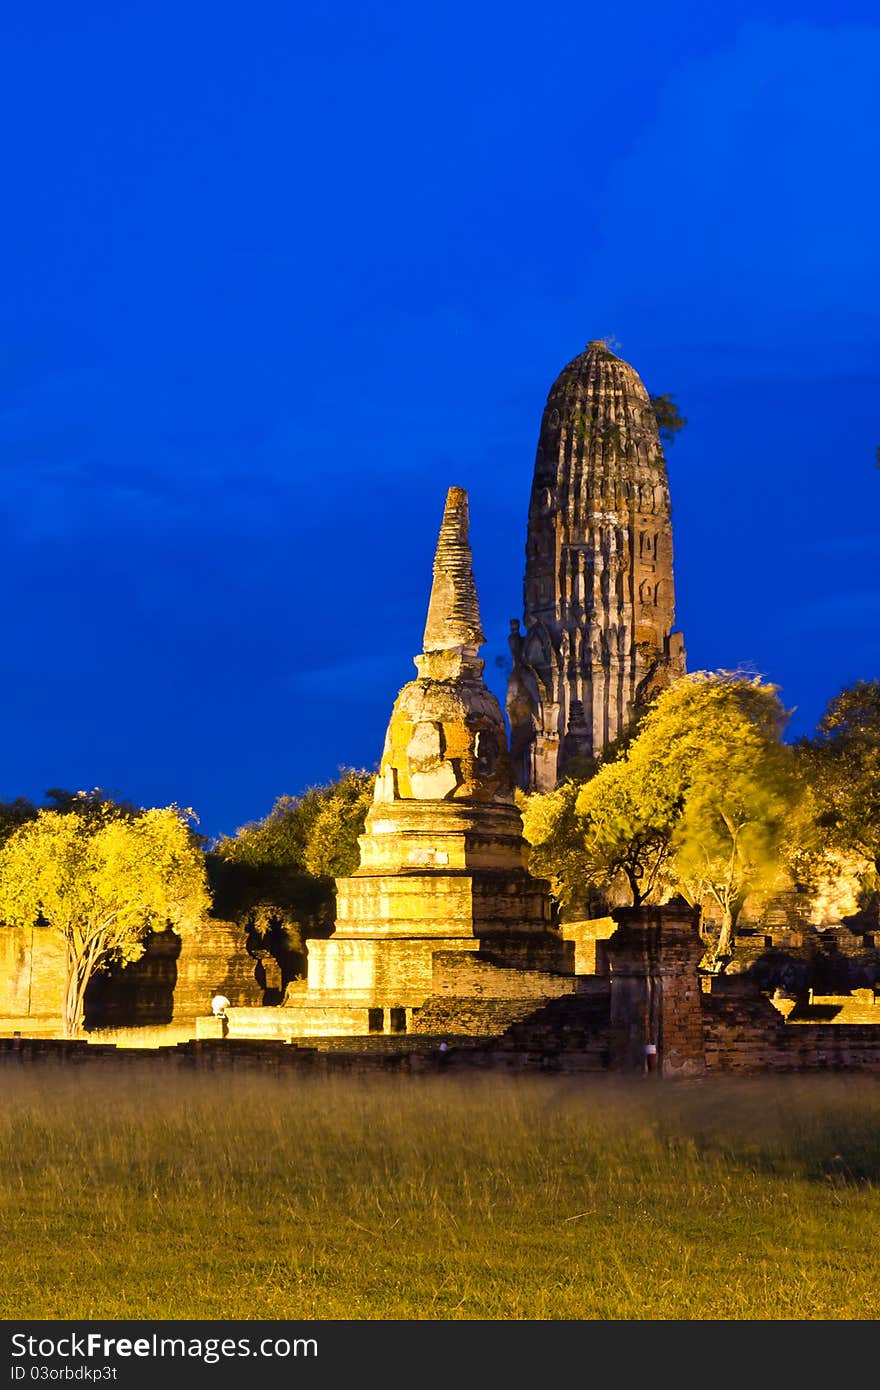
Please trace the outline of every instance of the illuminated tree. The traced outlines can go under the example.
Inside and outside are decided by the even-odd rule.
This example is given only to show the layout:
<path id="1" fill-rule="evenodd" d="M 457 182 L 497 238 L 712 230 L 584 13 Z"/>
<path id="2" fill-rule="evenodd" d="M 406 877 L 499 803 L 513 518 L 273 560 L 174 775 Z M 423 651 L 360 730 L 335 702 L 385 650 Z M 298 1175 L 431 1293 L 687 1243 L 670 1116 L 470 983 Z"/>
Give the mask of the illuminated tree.
<path id="1" fill-rule="evenodd" d="M 311 825 L 304 849 L 303 863 L 307 872 L 318 878 L 344 877 L 354 872 L 359 863 L 358 837 L 364 830 L 365 818 L 372 802 L 375 783 L 375 774 L 349 769 L 334 783 L 323 789 L 322 799 Z"/>
<path id="2" fill-rule="evenodd" d="M 636 906 L 658 894 L 665 882 L 664 874 L 668 861 L 676 805 L 661 782 L 654 778 L 647 760 L 640 757 L 635 745 L 629 753 L 603 766 L 586 783 L 571 778 L 549 794 L 534 794 L 523 800 L 524 836 L 531 846 L 529 863 L 533 873 L 548 878 L 555 898 L 566 907 L 598 894 L 610 901 L 628 901 Z"/>
<path id="3" fill-rule="evenodd" d="M 631 756 L 603 766 L 579 792 L 576 808 L 584 826 L 584 840 L 590 879 L 595 884 L 603 879 L 614 888 L 622 880 L 626 884 L 632 905 L 636 907 L 662 893 L 667 882 L 672 830 L 676 805 L 673 788 L 654 777 L 650 763 L 636 749 Z"/>
<path id="4" fill-rule="evenodd" d="M 721 916 L 721 931 L 711 955 L 718 963 L 730 954 L 736 917 L 747 894 L 772 884 L 778 871 L 785 822 L 800 793 L 792 766 L 792 751 L 780 742 L 787 716 L 774 686 L 737 673 L 719 672 L 684 676 L 657 697 L 628 747 L 587 782 L 565 784 L 551 794 L 530 796 L 524 809 L 525 835 L 533 847 L 529 860 L 534 870 L 552 879 L 561 902 L 571 902 L 591 888 L 599 888 L 611 901 L 623 890 L 633 904 L 663 901 L 676 892 L 701 905 L 716 904 Z"/>
<path id="5" fill-rule="evenodd" d="M 778 884 L 786 822 L 797 795 L 790 748 L 769 742 L 751 728 L 744 727 L 737 742 L 707 750 L 706 757 L 694 763 L 692 778 L 684 794 L 681 813 L 676 822 L 671 845 L 670 878 L 676 889 L 692 903 L 715 903 L 721 915 L 720 933 L 710 948 L 709 963 L 718 967 L 732 956 L 735 922 L 747 895 L 772 889 Z"/>
<path id="6" fill-rule="evenodd" d="M 195 929 L 210 905 L 203 855 L 188 824 L 190 814 L 172 806 L 128 814 L 108 804 L 103 811 L 95 804 L 90 812 L 43 810 L 16 830 L 0 849 L 0 919 L 9 926 L 30 926 L 40 918 L 63 939 L 66 950 L 66 984 L 62 1026 L 66 1037 L 82 1032 L 85 991 L 94 972 L 113 963 L 125 964 L 141 958 L 149 929 L 171 926 L 180 932 Z"/>
<path id="7" fill-rule="evenodd" d="M 281 796 L 264 819 L 244 825 L 232 836 L 222 838 L 208 860 L 218 911 L 253 927 L 260 935 L 293 929 L 301 948 L 303 936 L 323 934 L 332 925 L 335 877 L 348 875 L 359 865 L 357 837 L 363 830 L 375 783 L 375 773 L 344 767 L 334 782 L 309 788 L 299 796 Z"/>
<path id="8" fill-rule="evenodd" d="M 880 681 L 859 681 L 839 693 L 827 706 L 814 737 L 801 739 L 795 746 L 796 765 L 804 790 L 796 819 L 791 821 L 786 838 L 786 862 L 793 881 L 811 898 L 810 921 L 823 926 L 865 910 L 874 896 L 875 910 L 880 884 Z"/>
<path id="9" fill-rule="evenodd" d="M 46 791 L 42 807 L 24 797 L 0 803 L 0 845 L 20 826 L 26 822 L 35 819 L 41 810 L 46 809 L 62 812 L 75 812 L 82 816 L 106 818 L 113 815 L 126 816 L 136 816 L 141 814 L 141 808 L 99 788 L 74 792 L 61 788 L 51 788 Z"/>
<path id="10" fill-rule="evenodd" d="M 581 784 L 569 778 L 554 790 L 546 793 L 517 794 L 517 802 L 522 813 L 524 838 L 529 845 L 529 868 L 534 875 L 548 880 L 555 900 L 567 908 L 582 897 L 590 886 L 589 870 L 585 861 L 583 827 L 576 811 L 576 802 Z"/>
<path id="11" fill-rule="evenodd" d="M 864 856 L 880 873 L 880 680 L 858 681 L 841 691 L 829 704 L 820 720 L 816 737 L 800 741 L 798 752 L 816 803 L 816 817 L 825 843 L 844 851 L 854 851 Z"/>
<path id="12" fill-rule="evenodd" d="M 13 800 L 0 803 L 0 845 L 7 840 L 11 834 L 23 824 L 35 818 L 38 813 L 38 807 L 28 799 L 23 797 L 18 797 Z"/>

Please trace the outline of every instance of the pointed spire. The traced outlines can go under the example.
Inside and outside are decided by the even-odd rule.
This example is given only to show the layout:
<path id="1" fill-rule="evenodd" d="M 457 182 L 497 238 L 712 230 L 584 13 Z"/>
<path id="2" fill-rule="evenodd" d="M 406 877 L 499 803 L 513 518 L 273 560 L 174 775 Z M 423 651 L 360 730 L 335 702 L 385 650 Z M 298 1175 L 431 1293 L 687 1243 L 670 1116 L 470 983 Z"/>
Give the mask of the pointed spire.
<path id="1" fill-rule="evenodd" d="M 481 626 L 477 594 L 472 571 L 472 557 L 468 539 L 469 514 L 467 492 L 459 487 L 452 487 L 448 490 L 433 568 L 433 582 L 423 642 L 424 653 L 459 651 L 474 655 L 485 639 Z"/>

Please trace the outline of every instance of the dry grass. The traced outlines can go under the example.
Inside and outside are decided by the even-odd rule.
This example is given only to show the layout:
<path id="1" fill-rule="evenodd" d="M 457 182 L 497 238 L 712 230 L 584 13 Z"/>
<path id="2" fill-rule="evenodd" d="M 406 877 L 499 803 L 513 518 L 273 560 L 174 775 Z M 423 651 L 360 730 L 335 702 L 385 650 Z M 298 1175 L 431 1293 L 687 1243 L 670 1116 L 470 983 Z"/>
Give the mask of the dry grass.
<path id="1" fill-rule="evenodd" d="M 868 1077 L 626 1085 L 610 1079 L 406 1077 L 330 1079 L 167 1075 L 159 1067 L 66 1074 L 4 1068 L 0 1122 L 0 1318 L 513 1319 L 872 1319 L 880 1266 L 875 1233 L 880 1207 L 880 1087 Z"/>

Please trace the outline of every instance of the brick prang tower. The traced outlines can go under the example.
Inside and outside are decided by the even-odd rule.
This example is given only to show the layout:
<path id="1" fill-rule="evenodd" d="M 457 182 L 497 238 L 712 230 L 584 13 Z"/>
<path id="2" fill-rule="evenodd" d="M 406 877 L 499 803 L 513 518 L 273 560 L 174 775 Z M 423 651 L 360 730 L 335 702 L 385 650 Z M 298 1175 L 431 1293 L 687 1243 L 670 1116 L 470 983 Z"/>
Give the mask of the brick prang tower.
<path id="1" fill-rule="evenodd" d="M 637 707 L 686 670 L 682 634 L 673 632 L 674 602 L 670 496 L 664 458 L 651 400 L 636 371 L 597 340 L 566 366 L 551 387 L 541 424 L 529 511 L 524 592 L 524 634 L 517 619 L 511 622 L 510 645 L 513 664 L 506 697 L 516 783 L 527 790 L 548 791 L 568 773 L 580 772 L 626 729 Z"/>

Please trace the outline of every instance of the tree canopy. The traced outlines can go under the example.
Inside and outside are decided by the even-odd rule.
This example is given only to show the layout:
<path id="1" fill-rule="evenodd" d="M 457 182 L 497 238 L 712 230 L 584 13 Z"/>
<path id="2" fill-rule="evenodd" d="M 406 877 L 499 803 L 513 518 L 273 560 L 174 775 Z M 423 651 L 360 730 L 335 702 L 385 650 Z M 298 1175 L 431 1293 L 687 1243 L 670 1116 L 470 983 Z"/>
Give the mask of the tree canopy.
<path id="1" fill-rule="evenodd" d="M 668 393 L 662 394 L 650 395 L 650 402 L 658 427 L 658 431 L 662 441 L 667 444 L 671 444 L 687 423 L 687 419 L 681 415 L 673 395 Z"/>
<path id="2" fill-rule="evenodd" d="M 550 878 L 562 903 L 573 903 L 592 890 L 602 891 L 611 901 L 660 902 L 676 892 L 701 906 L 715 905 L 722 925 L 712 953 L 719 962 L 730 954 L 735 919 L 747 894 L 772 884 L 778 871 L 786 818 L 799 795 L 790 749 L 780 741 L 788 717 L 773 686 L 737 672 L 702 672 L 683 677 L 657 696 L 630 744 L 585 783 L 571 782 L 546 795 L 530 797 L 524 809 L 524 831 L 532 846 L 532 868 Z"/>
<path id="3" fill-rule="evenodd" d="M 838 849 L 859 851 L 880 872 L 880 680 L 854 682 L 830 701 L 819 723 L 816 735 L 799 743 L 798 750 L 816 799 L 818 821 L 826 840 Z"/>
<path id="4" fill-rule="evenodd" d="M 0 845 L 21 825 L 36 818 L 42 809 L 76 813 L 85 816 L 106 817 L 111 814 L 134 816 L 141 814 L 141 809 L 134 803 L 123 799 L 100 788 L 94 788 L 87 791 L 72 791 L 62 788 L 50 788 L 44 793 L 44 806 L 39 806 L 28 798 L 21 796 L 8 801 L 0 801 Z"/>
<path id="5" fill-rule="evenodd" d="M 82 1030 L 85 990 L 94 972 L 113 962 L 123 964 L 139 959 L 150 927 L 170 925 L 180 932 L 195 928 L 210 905 L 203 855 L 189 825 L 190 814 L 172 806 L 128 813 L 94 799 L 86 815 L 82 807 L 66 811 L 43 809 L 14 830 L 0 849 L 0 919 L 10 926 L 31 926 L 41 918 L 65 943 L 67 976 L 63 1021 L 65 1035 L 75 1035 Z"/>
<path id="6" fill-rule="evenodd" d="M 788 863 L 794 881 L 812 897 L 811 920 L 820 925 L 853 915 L 869 906 L 880 888 L 880 681 L 859 681 L 841 691 L 828 704 L 814 736 L 799 740 L 794 749 L 803 789 L 799 815 L 791 824 L 788 840 Z"/>
<path id="7" fill-rule="evenodd" d="M 576 803 L 581 784 L 570 778 L 548 793 L 517 794 L 517 802 L 522 813 L 524 838 L 530 846 L 529 867 L 534 875 L 549 881 L 553 897 L 565 908 L 573 908 L 587 895 L 593 882 L 584 855 L 584 840 L 581 823 L 576 811 Z"/>
<path id="8" fill-rule="evenodd" d="M 719 745 L 694 765 L 693 777 L 684 794 L 681 812 L 673 833 L 671 865 L 673 882 L 678 891 L 692 903 L 714 902 L 721 914 L 720 935 L 712 950 L 713 961 L 724 962 L 732 953 L 734 924 L 748 895 L 772 890 L 779 881 L 786 821 L 797 795 L 790 748 L 762 737 L 745 726 L 740 740 L 723 750 Z"/>
<path id="9" fill-rule="evenodd" d="M 218 913 L 232 917 L 261 934 L 295 929 L 300 949 L 304 937 L 324 934 L 332 927 L 334 907 L 334 878 L 352 873 L 359 863 L 357 837 L 362 831 L 375 784 L 375 774 L 362 769 L 342 768 L 336 780 L 309 788 L 301 794 L 280 796 L 265 819 L 243 825 L 233 836 L 222 837 L 209 857 L 209 870 Z"/>
<path id="10" fill-rule="evenodd" d="M 661 781 L 653 777 L 648 761 L 639 758 L 637 749 L 634 757 L 628 751 L 614 761 L 606 763 L 588 781 L 570 778 L 552 792 L 524 797 L 522 807 L 525 840 L 531 844 L 530 866 L 533 873 L 549 879 L 555 898 L 566 908 L 586 901 L 596 894 L 616 900 L 627 900 L 637 906 L 661 888 L 668 859 L 674 810 Z"/>

